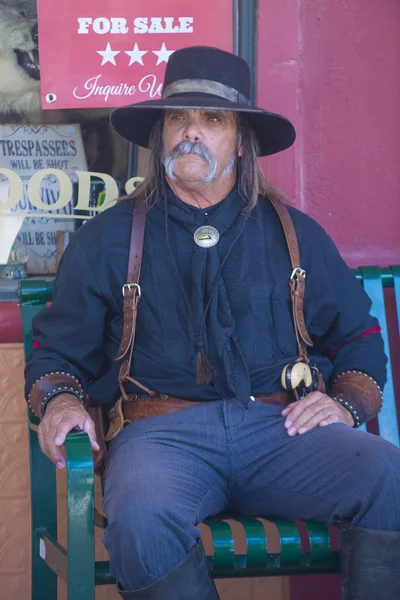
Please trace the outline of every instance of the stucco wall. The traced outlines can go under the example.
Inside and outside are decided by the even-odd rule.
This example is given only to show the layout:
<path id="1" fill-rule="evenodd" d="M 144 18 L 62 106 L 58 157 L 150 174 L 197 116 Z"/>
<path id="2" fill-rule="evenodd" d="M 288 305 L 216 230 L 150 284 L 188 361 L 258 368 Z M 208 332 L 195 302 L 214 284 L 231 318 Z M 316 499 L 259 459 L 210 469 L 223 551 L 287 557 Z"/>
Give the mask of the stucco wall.
<path id="1" fill-rule="evenodd" d="M 298 137 L 294 147 L 279 155 L 263 160 L 263 166 L 270 180 L 284 190 L 293 204 L 317 219 L 333 238 L 349 266 L 400 264 L 400 258 L 400 22 L 400 3 L 396 0 L 259 0 L 258 43 L 258 104 L 266 109 L 284 114 L 294 122 Z M 291 578 L 291 600 L 340 599 L 340 576 Z M 393 297 L 389 294 L 388 304 L 393 314 Z M 396 351 L 398 353 L 398 336 L 395 332 Z M 393 333 L 397 324 L 393 318 Z"/>
<path id="2" fill-rule="evenodd" d="M 400 255 L 400 39 L 400 3 L 396 0 L 259 0 L 258 49 L 258 101 L 261 106 L 280 112 L 292 119 L 296 126 L 298 137 L 294 148 L 282 154 L 263 161 L 268 176 L 284 190 L 298 207 L 317 219 L 333 237 L 344 257 L 351 266 L 374 264 L 386 265 L 398 263 Z"/>

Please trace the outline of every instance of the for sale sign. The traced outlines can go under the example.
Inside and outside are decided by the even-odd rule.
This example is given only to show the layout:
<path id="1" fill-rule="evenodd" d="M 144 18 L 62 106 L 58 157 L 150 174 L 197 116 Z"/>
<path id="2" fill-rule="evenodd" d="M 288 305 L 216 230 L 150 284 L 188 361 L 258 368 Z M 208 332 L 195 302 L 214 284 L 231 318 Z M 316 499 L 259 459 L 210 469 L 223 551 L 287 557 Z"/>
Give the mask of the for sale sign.
<path id="1" fill-rule="evenodd" d="M 39 22 L 39 48 L 41 77 L 42 107 L 51 109 L 115 107 L 160 97 L 166 65 L 172 53 L 180 48 L 196 45 L 215 46 L 232 52 L 233 44 L 233 27 L 232 0 L 204 0 L 200 2 L 190 2 L 182 0 L 68 0 L 61 2 L 50 0 L 38 0 Z"/>

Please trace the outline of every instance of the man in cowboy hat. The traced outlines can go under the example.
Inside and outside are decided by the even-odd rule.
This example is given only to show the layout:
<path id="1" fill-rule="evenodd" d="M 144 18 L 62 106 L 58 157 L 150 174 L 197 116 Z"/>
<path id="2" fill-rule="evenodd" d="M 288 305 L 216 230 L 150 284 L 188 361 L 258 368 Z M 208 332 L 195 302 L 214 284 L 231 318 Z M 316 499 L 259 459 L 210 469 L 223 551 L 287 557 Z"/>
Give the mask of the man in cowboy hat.
<path id="1" fill-rule="evenodd" d="M 42 449 L 61 469 L 66 467 L 60 447 L 74 426 L 88 433 L 94 450 L 99 449 L 94 424 L 82 404 L 88 394 L 95 404 L 116 404 L 111 414 L 110 445 L 104 477 L 104 507 L 109 521 L 103 537 L 122 598 L 218 599 L 218 593 L 208 570 L 197 524 L 208 516 L 229 508 L 243 513 L 318 520 L 339 525 L 342 546 L 344 598 L 394 599 L 400 585 L 400 450 L 380 438 L 355 429 L 379 411 L 386 364 L 378 322 L 369 315 L 370 301 L 345 264 L 327 234 L 310 218 L 280 201 L 279 194 L 264 178 L 256 158 L 285 150 L 295 142 L 294 128 L 287 119 L 250 105 L 250 72 L 245 62 L 232 54 L 208 47 L 192 47 L 175 52 L 168 63 L 162 98 L 113 111 L 111 123 L 129 141 L 152 149 L 148 177 L 137 191 L 81 228 L 67 247 L 58 272 L 52 306 L 34 320 L 35 348 L 26 366 L 26 394 L 32 410 L 43 418 L 38 430 Z"/>

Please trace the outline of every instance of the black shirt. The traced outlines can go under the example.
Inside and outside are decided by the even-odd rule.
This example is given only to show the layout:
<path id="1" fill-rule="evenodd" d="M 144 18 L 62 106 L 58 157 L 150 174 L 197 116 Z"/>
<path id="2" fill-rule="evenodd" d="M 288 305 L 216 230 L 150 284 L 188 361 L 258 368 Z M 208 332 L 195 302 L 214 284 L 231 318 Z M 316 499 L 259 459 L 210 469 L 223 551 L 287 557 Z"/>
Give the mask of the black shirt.
<path id="1" fill-rule="evenodd" d="M 298 357 L 288 282 L 292 269 L 283 230 L 276 212 L 267 199 L 260 199 L 247 220 L 243 209 L 245 205 L 235 188 L 226 199 L 209 209 L 198 209 L 184 203 L 170 192 L 168 199 L 168 247 L 164 201 L 160 201 L 148 211 L 140 282 L 142 294 L 139 304 L 136 336 L 131 375 L 145 385 L 158 392 L 188 399 L 213 400 L 274 392 L 280 389 L 280 377 L 283 366 Z M 61 371 L 75 375 L 95 403 L 110 404 L 119 396 L 117 377 L 119 363 L 114 360 L 122 334 L 122 287 L 126 280 L 134 200 L 124 200 L 88 222 L 75 233 L 62 258 L 57 275 L 52 305 L 34 319 L 34 339 L 37 345 L 26 362 L 26 394 L 38 378 L 51 371 Z M 315 346 L 309 351 L 311 362 L 319 368 L 328 384 L 341 372 L 353 369 L 367 372 L 382 388 L 386 377 L 382 338 L 379 332 L 361 335 L 379 325 L 369 314 L 370 300 L 341 257 L 329 236 L 312 218 L 289 206 L 299 243 L 301 266 L 306 271 L 305 322 Z M 215 370 L 214 381 L 208 385 L 196 385 L 196 338 L 202 313 L 211 293 L 212 299 L 202 335 L 207 356 Z M 200 248 L 194 243 L 193 232 L 205 224 L 215 226 L 221 235 L 218 245 L 208 249 Z M 127 391 L 140 391 L 131 386 Z"/>

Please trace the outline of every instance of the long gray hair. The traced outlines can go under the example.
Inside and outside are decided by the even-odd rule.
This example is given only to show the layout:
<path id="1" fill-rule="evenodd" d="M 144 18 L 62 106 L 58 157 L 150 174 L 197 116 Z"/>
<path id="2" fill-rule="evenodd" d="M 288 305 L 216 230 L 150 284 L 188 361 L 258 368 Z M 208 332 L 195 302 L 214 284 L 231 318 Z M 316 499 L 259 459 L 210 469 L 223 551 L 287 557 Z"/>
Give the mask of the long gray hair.
<path id="1" fill-rule="evenodd" d="M 244 114 L 238 114 L 237 153 L 241 146 L 243 151 L 237 162 L 238 178 L 238 189 L 241 196 L 248 201 L 249 209 L 253 208 L 260 197 L 267 197 L 273 199 L 277 199 L 287 202 L 285 195 L 271 184 L 266 178 L 258 162 L 259 146 L 256 135 Z M 126 198 L 144 197 L 149 207 L 159 199 L 161 190 L 165 189 L 165 171 L 163 163 L 163 141 L 162 137 L 163 121 L 159 120 L 154 126 L 150 136 L 149 147 L 150 153 L 145 180 Z"/>

